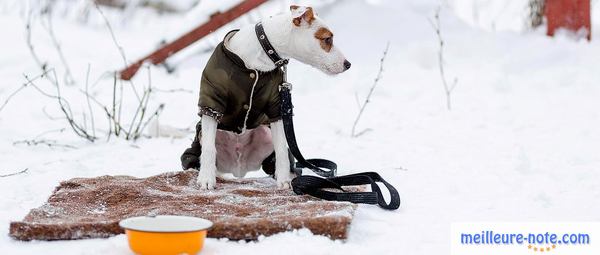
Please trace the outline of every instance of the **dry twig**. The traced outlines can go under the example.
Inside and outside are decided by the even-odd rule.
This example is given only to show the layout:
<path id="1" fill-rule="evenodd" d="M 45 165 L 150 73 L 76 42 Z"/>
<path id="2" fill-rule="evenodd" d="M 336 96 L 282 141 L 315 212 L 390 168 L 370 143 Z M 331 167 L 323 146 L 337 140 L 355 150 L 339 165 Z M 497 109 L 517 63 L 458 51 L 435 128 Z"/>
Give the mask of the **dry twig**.
<path id="1" fill-rule="evenodd" d="M 100 14 L 111 36 L 113 43 L 118 50 L 123 62 L 125 69 L 128 65 L 128 62 L 123 47 L 119 44 L 117 40 L 113 29 L 108 19 L 103 12 L 99 6 L 95 1 L 94 5 L 96 9 Z M 132 89 L 138 100 L 139 101 L 141 102 L 142 100 L 139 95 L 139 94 L 136 89 L 135 86 L 131 80 L 127 81 L 131 84 Z"/>
<path id="2" fill-rule="evenodd" d="M 458 80 L 459 79 L 455 77 L 451 85 L 448 84 L 445 73 L 444 66 L 444 47 L 445 43 L 441 34 L 440 17 L 441 6 L 438 6 L 435 13 L 434 20 L 436 21 L 428 20 L 434 29 L 438 38 L 439 44 L 438 57 L 439 69 L 442 82 L 446 98 L 446 105 L 448 110 L 451 110 L 451 94 L 456 87 Z"/>
<path id="3" fill-rule="evenodd" d="M 118 43 L 115 35 L 111 25 L 104 13 L 101 9 L 96 1 L 94 1 L 94 5 L 96 9 L 102 17 L 105 24 L 108 29 L 112 39 L 120 54 L 124 63 L 124 67 L 127 67 L 128 63 L 126 57 L 123 47 Z"/>
<path id="4" fill-rule="evenodd" d="M 28 86 L 30 83 L 28 82 L 21 85 L 21 86 L 14 91 L 8 96 L 0 107 L 0 112 L 2 112 L 2 111 L 13 97 Z M 38 78 L 46 76 L 52 69 L 44 71 L 42 74 L 32 78 L 34 80 L 38 79 Z"/>
<path id="5" fill-rule="evenodd" d="M 50 133 L 54 133 L 57 132 L 61 133 L 65 131 L 66 130 L 65 128 L 61 128 L 61 129 L 45 131 L 31 139 L 27 140 L 21 140 L 13 142 L 13 146 L 14 145 L 24 144 L 30 146 L 45 145 L 49 147 L 59 147 L 72 149 L 76 149 L 77 147 L 71 145 L 63 144 L 58 143 L 56 140 L 43 139 L 42 137 Z"/>
<path id="6" fill-rule="evenodd" d="M 32 139 L 30 140 L 21 140 L 13 142 L 13 146 L 14 145 L 24 144 L 30 146 L 45 145 L 49 147 L 59 147 L 71 149 L 77 149 L 77 147 L 71 145 L 58 143 L 56 140 L 38 139 Z"/>
<path id="7" fill-rule="evenodd" d="M 28 171 L 28 168 L 25 168 L 25 169 L 18 172 L 12 173 L 10 174 L 0 175 L 0 178 L 8 177 L 17 175 L 22 174 Z"/>
<path id="8" fill-rule="evenodd" d="M 117 73 L 113 71 L 112 106 L 108 107 L 101 103 L 89 93 L 89 87 L 90 65 L 88 64 L 85 80 L 85 89 L 78 90 L 86 96 L 87 110 L 82 111 L 83 123 L 77 121 L 69 103 L 61 94 L 61 85 L 58 80 L 55 69 L 48 67 L 47 62 L 41 61 L 34 48 L 32 41 L 31 12 L 27 20 L 26 33 L 26 43 L 34 60 L 43 71 L 41 75 L 31 78 L 24 74 L 27 82 L 10 94 L 0 106 L 0 113 L 11 99 L 28 86 L 35 88 L 42 95 L 56 100 L 64 118 L 51 117 L 44 109 L 44 113 L 51 119 L 67 121 L 72 131 L 79 136 L 93 142 L 97 139 L 96 132 L 96 126 L 92 102 L 102 109 L 106 114 L 109 129 L 107 133 L 107 140 L 114 134 L 119 138 L 122 134 L 126 140 L 135 140 L 142 136 L 143 131 L 150 121 L 162 112 L 165 104 L 160 104 L 151 116 L 147 116 L 149 103 L 153 90 L 151 80 L 150 68 L 148 68 L 148 87 L 144 90 L 141 98 L 133 83 L 128 81 L 138 101 L 138 105 L 129 125 L 123 125 L 121 119 L 123 107 L 124 87 L 121 79 L 117 91 Z M 55 35 L 50 14 L 48 20 L 45 27 L 52 40 L 53 44 L 57 51 L 62 63 L 66 69 L 66 80 L 75 83 L 58 39 Z M 94 3 L 97 10 L 103 18 L 114 44 L 118 50 L 126 67 L 127 61 L 123 47 L 118 43 L 114 32 L 107 18 L 98 5 Z M 61 145 L 52 140 L 40 139 L 33 139 L 14 142 L 18 144 L 38 145 L 43 144 L 52 147 L 70 147 Z M 46 92 L 36 85 L 35 80 L 44 77 L 57 89 L 55 94 Z M 189 92 L 183 89 L 160 92 Z M 91 125 L 88 130 L 88 117 Z M 53 76 L 48 75 L 50 72 Z"/>
<path id="9" fill-rule="evenodd" d="M 356 133 L 356 127 L 366 107 L 366 106 L 370 101 L 370 99 L 374 91 L 374 90 L 382 76 L 385 58 L 386 58 L 389 48 L 389 42 L 388 42 L 385 49 L 383 53 L 383 55 L 380 61 L 380 67 L 377 76 L 374 81 L 365 100 L 362 105 L 358 102 L 358 96 L 356 96 L 356 99 L 358 104 L 360 108 L 359 112 L 355 120 L 352 128 L 351 135 L 353 137 L 357 137 L 361 135 L 370 130 L 371 129 L 366 129 L 358 133 Z"/>
<path id="10" fill-rule="evenodd" d="M 55 35 L 52 20 L 52 15 L 51 11 L 46 13 L 47 20 L 47 24 L 42 23 L 42 24 L 48 33 L 51 39 L 53 45 L 56 50 L 60 60 L 63 65 L 65 69 L 65 72 L 64 81 L 66 85 L 71 85 L 75 84 L 75 79 L 73 78 L 71 70 L 66 58 L 65 57 L 63 52 L 62 47 Z"/>
<path id="11" fill-rule="evenodd" d="M 47 72 L 47 62 L 42 62 L 37 53 L 32 42 L 32 22 L 31 22 L 33 15 L 33 10 L 30 10 L 30 11 L 28 15 L 26 26 L 26 43 L 31 54 L 33 59 L 43 72 Z"/>
<path id="12" fill-rule="evenodd" d="M 85 92 L 88 109 L 90 114 L 90 118 L 92 129 L 92 135 L 95 136 L 96 136 L 96 130 L 95 126 L 94 113 L 91 106 L 89 94 L 89 80 L 90 68 L 90 64 L 88 64 L 86 75 L 85 88 Z"/>
<path id="13" fill-rule="evenodd" d="M 26 84 L 30 85 L 43 95 L 47 97 L 52 98 L 57 100 L 60 108 L 73 131 L 79 136 L 91 142 L 93 142 L 96 138 L 96 137 L 88 133 L 88 131 L 78 123 L 75 120 L 69 102 L 62 97 L 60 87 L 58 83 L 55 83 L 56 90 L 57 94 L 56 95 L 52 95 L 42 90 L 34 83 L 35 79 L 30 79 L 27 75 L 23 75 L 27 82 Z M 55 82 L 57 78 L 54 69 L 49 70 L 54 76 Z M 43 76 L 37 76 L 38 78 Z"/>

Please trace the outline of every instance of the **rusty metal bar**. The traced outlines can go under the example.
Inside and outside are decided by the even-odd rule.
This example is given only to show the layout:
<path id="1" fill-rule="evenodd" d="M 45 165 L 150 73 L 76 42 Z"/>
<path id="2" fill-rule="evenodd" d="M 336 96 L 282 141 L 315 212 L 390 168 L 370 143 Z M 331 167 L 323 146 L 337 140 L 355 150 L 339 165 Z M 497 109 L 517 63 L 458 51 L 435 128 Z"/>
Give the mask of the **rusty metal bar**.
<path id="1" fill-rule="evenodd" d="M 269 0 L 245 0 L 223 13 L 218 12 L 212 15 L 209 21 L 199 26 L 170 43 L 169 43 L 158 49 L 149 55 L 132 64 L 120 72 L 121 79 L 126 80 L 130 80 L 137 72 L 144 62 L 149 61 L 155 65 L 162 63 L 167 58 L 197 41 L 221 27 Z"/>

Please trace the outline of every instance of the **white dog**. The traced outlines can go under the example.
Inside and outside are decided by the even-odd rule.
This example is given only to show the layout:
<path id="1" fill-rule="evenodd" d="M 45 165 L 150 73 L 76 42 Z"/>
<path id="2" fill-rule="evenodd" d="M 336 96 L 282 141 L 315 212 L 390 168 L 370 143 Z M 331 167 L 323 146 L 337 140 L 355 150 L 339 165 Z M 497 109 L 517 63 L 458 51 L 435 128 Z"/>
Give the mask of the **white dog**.
<path id="1" fill-rule="evenodd" d="M 262 109 L 253 103 L 253 98 L 258 96 L 254 93 L 276 93 L 276 91 L 264 89 L 257 85 L 259 78 L 274 72 L 280 72 L 259 43 L 254 26 L 248 26 L 227 35 L 222 46 L 240 58 L 250 73 L 243 76 L 251 81 L 255 79 L 254 83 L 250 82 L 244 88 L 251 87 L 249 103 L 237 106 L 245 112 L 243 127 L 237 127 L 239 133 L 221 129 L 219 120 L 229 118 L 228 113 L 238 111 L 232 107 L 231 99 L 213 98 L 215 101 L 228 103 L 227 107 L 220 107 L 207 107 L 201 108 L 201 134 L 197 138 L 202 146 L 199 161 L 200 169 L 197 182 L 202 189 L 215 189 L 217 171 L 224 173 L 232 173 L 238 177 L 243 177 L 247 172 L 260 169 L 260 162 L 275 151 L 275 177 L 279 188 L 289 188 L 292 175 L 282 120 L 269 117 L 270 129 L 265 124 L 248 130 L 245 122 L 255 120 Z M 331 75 L 341 73 L 350 68 L 350 64 L 334 44 L 332 32 L 319 17 L 315 15 L 311 7 L 291 6 L 289 11 L 261 21 L 265 34 L 275 50 L 283 58 L 293 58 Z M 225 90 L 214 85 L 211 77 L 205 78 L 203 73 L 203 82 L 201 86 L 201 102 L 203 89 Z M 230 80 L 240 76 L 224 71 L 213 76 L 223 77 Z M 223 92 L 223 95 L 229 95 L 233 92 Z M 217 68 L 217 72 L 223 71 Z"/>

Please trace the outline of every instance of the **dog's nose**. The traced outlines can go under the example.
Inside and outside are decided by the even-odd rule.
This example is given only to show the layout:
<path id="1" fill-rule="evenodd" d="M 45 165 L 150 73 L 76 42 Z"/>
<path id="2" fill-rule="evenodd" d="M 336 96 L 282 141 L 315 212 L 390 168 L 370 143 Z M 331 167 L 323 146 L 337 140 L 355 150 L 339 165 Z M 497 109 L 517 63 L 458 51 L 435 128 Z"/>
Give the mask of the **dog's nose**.
<path id="1" fill-rule="evenodd" d="M 347 70 L 351 67 L 351 63 L 347 60 L 344 61 L 344 66 L 345 70 Z"/>

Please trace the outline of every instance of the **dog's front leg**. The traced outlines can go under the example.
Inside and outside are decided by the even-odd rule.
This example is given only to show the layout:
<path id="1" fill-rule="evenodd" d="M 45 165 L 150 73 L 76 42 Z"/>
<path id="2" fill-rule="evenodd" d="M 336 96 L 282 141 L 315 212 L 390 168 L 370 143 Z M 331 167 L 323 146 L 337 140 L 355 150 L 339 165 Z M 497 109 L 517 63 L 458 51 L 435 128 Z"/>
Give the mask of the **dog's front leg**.
<path id="1" fill-rule="evenodd" d="M 290 164 L 286 139 L 284 130 L 283 121 L 279 120 L 271 124 L 271 129 L 276 161 L 275 168 L 275 177 L 279 188 L 290 188 L 291 175 L 290 170 Z"/>
<path id="2" fill-rule="evenodd" d="M 213 118 L 206 115 L 202 115 L 201 120 L 201 148 L 200 165 L 200 169 L 197 180 L 197 184 L 199 184 L 202 189 L 214 189 L 216 182 L 216 174 L 217 170 L 216 165 L 216 147 L 215 143 L 217 128 L 217 121 Z"/>

